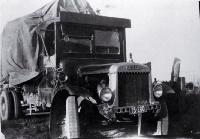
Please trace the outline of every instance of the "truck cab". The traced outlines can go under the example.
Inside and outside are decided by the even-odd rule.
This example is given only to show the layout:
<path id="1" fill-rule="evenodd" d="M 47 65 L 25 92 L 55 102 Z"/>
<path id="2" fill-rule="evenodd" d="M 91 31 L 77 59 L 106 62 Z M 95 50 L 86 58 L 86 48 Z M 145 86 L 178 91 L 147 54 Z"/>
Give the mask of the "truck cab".
<path id="1" fill-rule="evenodd" d="M 50 133 L 52 138 L 64 137 L 75 138 L 81 137 L 81 129 L 84 129 L 88 123 L 89 118 L 98 119 L 97 117 L 101 117 L 108 122 L 118 122 L 137 121 L 142 115 L 151 121 L 154 121 L 155 129 L 159 134 L 166 135 L 168 132 L 168 117 L 166 107 L 162 100 L 162 86 L 158 83 L 152 83 L 151 72 L 151 63 L 142 64 L 133 62 L 127 62 L 126 57 L 126 40 L 125 29 L 131 27 L 131 21 L 126 19 L 85 14 L 60 11 L 58 17 L 40 23 L 37 27 L 35 35 L 36 40 L 38 48 L 36 52 L 38 52 L 37 69 L 38 73 L 26 81 L 15 84 L 11 84 L 9 80 L 2 85 L 0 102 L 1 106 L 1 114 L 2 120 L 7 120 L 19 117 L 21 113 L 27 115 L 34 115 L 47 113 L 50 114 Z"/>
<path id="2" fill-rule="evenodd" d="M 125 29 L 131 27 L 131 23 L 130 20 L 96 15 L 95 16 L 80 14 L 61 12 L 59 20 L 48 26 L 45 35 L 53 38 L 46 38 L 47 41 L 51 40 L 51 44 L 55 47 L 52 49 L 56 68 L 62 69 L 63 75 L 63 80 L 70 89 L 66 89 L 66 92 L 71 92 L 70 95 L 74 95 L 83 98 L 81 103 L 78 98 L 73 101 L 77 103 L 78 107 L 82 105 L 82 109 L 89 109 L 90 105 L 94 105 L 98 109 L 97 113 L 101 115 L 110 122 L 119 121 L 133 121 L 137 119 L 140 114 L 146 115 L 147 119 L 156 119 L 155 117 L 161 110 L 161 105 L 159 100 L 162 95 L 162 89 L 158 84 L 153 87 L 151 75 L 151 63 L 142 64 L 131 62 L 127 62 L 126 57 L 126 42 Z M 58 95 L 57 100 L 53 100 L 52 107 L 53 107 L 51 125 L 52 136 L 57 137 L 58 133 L 55 129 L 63 129 L 56 125 L 54 121 L 61 120 L 55 116 L 60 110 L 55 108 L 60 107 L 56 103 L 62 100 L 59 98 L 69 98 L 64 95 L 60 95 L 64 92 L 60 90 L 56 94 Z M 76 117 L 85 119 L 89 115 L 95 115 L 94 113 L 89 111 L 95 111 L 95 108 L 87 111 L 82 110 L 77 114 L 76 112 L 70 115 L 80 115 Z M 165 128 L 160 129 L 160 134 L 167 134 L 168 130 L 168 124 L 165 120 Z M 48 30 L 54 30 L 54 35 L 48 35 Z M 78 127 L 80 121 L 85 123 L 85 121 L 79 119 L 79 122 L 75 121 L 72 123 L 79 123 L 74 127 Z M 64 133 L 60 136 L 69 136 Z M 76 128 L 75 133 L 76 131 L 80 131 Z M 85 115 L 81 113 L 86 113 Z"/>

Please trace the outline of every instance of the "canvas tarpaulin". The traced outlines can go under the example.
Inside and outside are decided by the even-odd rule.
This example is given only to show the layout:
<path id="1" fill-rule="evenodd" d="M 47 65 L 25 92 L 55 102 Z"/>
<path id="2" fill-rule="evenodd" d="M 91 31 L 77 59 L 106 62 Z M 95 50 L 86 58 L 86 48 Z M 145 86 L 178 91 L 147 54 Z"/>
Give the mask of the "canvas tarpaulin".
<path id="1" fill-rule="evenodd" d="M 41 63 L 38 58 L 41 53 L 43 46 L 39 45 L 38 33 L 37 33 L 40 28 L 40 24 L 48 24 L 54 20 L 58 16 L 60 11 L 72 12 L 81 13 L 91 14 L 95 14 L 93 10 L 90 6 L 89 3 L 84 0 L 55 0 L 33 13 L 23 17 L 17 19 L 8 23 L 5 27 L 2 34 L 1 63 L 1 83 L 5 82 L 9 82 L 10 85 L 14 85 L 22 83 L 31 79 L 38 75 L 41 71 L 40 65 L 37 63 Z"/>

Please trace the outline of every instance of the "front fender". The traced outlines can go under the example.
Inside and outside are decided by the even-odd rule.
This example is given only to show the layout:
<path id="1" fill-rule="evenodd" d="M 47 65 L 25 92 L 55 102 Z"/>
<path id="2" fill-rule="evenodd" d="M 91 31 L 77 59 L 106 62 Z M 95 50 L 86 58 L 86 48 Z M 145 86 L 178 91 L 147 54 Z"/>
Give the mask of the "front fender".
<path id="1" fill-rule="evenodd" d="M 66 90 L 65 91 L 65 93 L 69 94 L 67 95 L 76 96 L 88 97 L 92 96 L 92 93 L 87 89 L 82 87 L 76 86 L 63 86 L 61 87 L 60 87 L 56 89 L 54 95 L 55 93 L 55 96 L 62 91 Z"/>
<path id="2" fill-rule="evenodd" d="M 82 87 L 76 86 L 62 86 L 58 88 L 54 91 L 55 96 L 54 94 L 54 97 L 52 99 L 52 105 L 55 102 L 59 101 L 66 100 L 68 96 L 77 96 L 77 98 L 80 98 L 80 102 L 81 101 L 85 99 L 90 98 L 90 100 L 94 100 L 92 98 L 92 93 L 87 89 Z"/>

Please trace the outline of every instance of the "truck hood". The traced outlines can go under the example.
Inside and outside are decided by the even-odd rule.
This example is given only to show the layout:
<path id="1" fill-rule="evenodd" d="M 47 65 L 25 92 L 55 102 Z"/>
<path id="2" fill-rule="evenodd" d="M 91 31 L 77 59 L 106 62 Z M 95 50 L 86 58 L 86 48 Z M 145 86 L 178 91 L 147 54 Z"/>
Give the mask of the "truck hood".
<path id="1" fill-rule="evenodd" d="M 150 63 L 145 64 L 141 64 L 130 62 L 124 62 L 120 63 L 116 63 L 104 64 L 99 64 L 84 66 L 82 66 L 78 68 L 78 72 L 79 76 L 90 74 L 94 74 L 107 73 L 126 72 L 149 72 L 151 71 L 151 67 Z"/>

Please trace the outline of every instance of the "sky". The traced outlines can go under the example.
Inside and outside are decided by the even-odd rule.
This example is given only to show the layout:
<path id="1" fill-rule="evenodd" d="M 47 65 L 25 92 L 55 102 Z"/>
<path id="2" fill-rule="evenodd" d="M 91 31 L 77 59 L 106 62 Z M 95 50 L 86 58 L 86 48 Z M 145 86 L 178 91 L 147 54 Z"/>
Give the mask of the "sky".
<path id="1" fill-rule="evenodd" d="M 177 57 L 181 59 L 181 76 L 186 76 L 186 81 L 196 81 L 200 80 L 200 33 L 200 21 L 198 0 L 88 0 L 88 1 L 94 9 L 101 9 L 101 15 L 115 17 L 126 18 L 131 19 L 132 27 L 126 30 L 127 42 L 127 56 L 131 51 L 133 54 L 133 58 L 135 62 L 140 63 L 152 62 L 152 75 L 160 80 L 170 80 L 172 66 L 174 57 Z M 0 0 L 0 32 L 1 32 L 6 23 L 9 21 L 33 12 L 41 7 L 52 0 Z"/>

